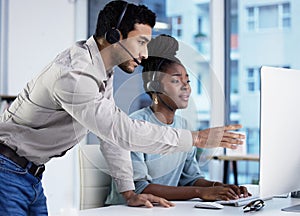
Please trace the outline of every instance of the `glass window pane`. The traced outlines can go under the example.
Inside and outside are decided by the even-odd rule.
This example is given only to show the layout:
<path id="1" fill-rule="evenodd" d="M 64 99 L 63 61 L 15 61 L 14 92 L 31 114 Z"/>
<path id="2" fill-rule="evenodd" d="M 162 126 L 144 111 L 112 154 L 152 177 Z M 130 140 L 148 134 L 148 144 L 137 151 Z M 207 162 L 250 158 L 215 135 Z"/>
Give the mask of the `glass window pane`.
<path id="1" fill-rule="evenodd" d="M 254 17 L 254 7 L 249 7 L 248 10 L 248 17 Z"/>
<path id="2" fill-rule="evenodd" d="M 273 28 L 278 27 L 278 6 L 276 5 L 270 5 L 266 6 L 263 6 L 259 7 L 259 28 Z"/>
<path id="3" fill-rule="evenodd" d="M 282 24 L 284 28 L 286 28 L 290 27 L 291 23 L 290 25 L 290 18 L 283 18 L 283 23 Z"/>
<path id="4" fill-rule="evenodd" d="M 248 29 L 249 31 L 253 31 L 255 27 L 255 25 L 254 21 L 249 21 L 248 24 Z"/>
<path id="5" fill-rule="evenodd" d="M 182 17 L 180 15 L 177 20 L 177 24 L 181 24 L 182 22 Z"/>
<path id="6" fill-rule="evenodd" d="M 232 79 L 230 80 L 231 90 L 230 88 L 231 93 L 238 93 L 239 89 L 239 79 L 238 75 L 239 77 L 238 70 L 238 61 L 234 60 L 231 63 L 231 77 Z"/>
<path id="7" fill-rule="evenodd" d="M 253 77 L 254 75 L 254 69 L 253 68 L 249 68 L 248 71 L 248 77 Z"/>
<path id="8" fill-rule="evenodd" d="M 229 22 L 236 22 L 237 27 L 225 38 L 236 37 L 239 42 L 238 46 L 228 45 L 230 56 L 229 72 L 225 73 L 229 76 L 230 86 L 226 86 L 226 91 L 230 93 L 230 104 L 228 113 L 226 113 L 230 123 L 238 122 L 243 125 L 243 129 L 247 134 L 247 154 L 259 154 L 260 126 L 260 77 L 259 68 L 264 65 L 294 68 L 300 68 L 300 63 L 296 58 L 300 45 L 297 38 L 300 38 L 300 23 L 298 16 L 300 9 L 298 0 L 288 0 L 283 3 L 279 0 L 272 1 L 272 5 L 269 4 L 270 1 L 260 0 L 253 1 L 245 0 L 230 0 L 229 3 L 238 4 L 238 9 L 233 16 L 233 11 L 230 7 L 226 13 L 230 14 Z M 245 162 L 247 165 L 239 167 L 239 183 L 252 183 L 258 181 L 259 172 L 258 165 L 254 162 Z M 263 31 L 264 29 L 276 27 L 276 31 Z M 295 27 L 291 25 L 292 21 L 296 22 Z M 295 6 L 292 11 L 290 6 Z"/>
<path id="9" fill-rule="evenodd" d="M 285 14 L 289 14 L 290 12 L 290 4 L 289 3 L 285 3 L 281 6 L 283 6 L 283 13 Z"/>
<path id="10" fill-rule="evenodd" d="M 255 89 L 255 83 L 253 82 L 248 82 L 248 90 L 249 92 L 253 92 Z"/>

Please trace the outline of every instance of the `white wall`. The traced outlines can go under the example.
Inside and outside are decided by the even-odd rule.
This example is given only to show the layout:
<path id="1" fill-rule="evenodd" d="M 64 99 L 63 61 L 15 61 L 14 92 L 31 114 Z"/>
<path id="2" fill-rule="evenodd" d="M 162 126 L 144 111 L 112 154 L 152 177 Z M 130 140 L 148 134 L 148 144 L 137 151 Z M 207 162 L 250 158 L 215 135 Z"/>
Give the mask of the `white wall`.
<path id="1" fill-rule="evenodd" d="M 14 0 L 9 0 L 8 12 L 8 60 L 7 65 L 8 73 L 8 93 L 15 95 L 23 88 L 28 80 L 38 73 L 60 52 L 72 44 L 75 40 L 75 5 L 73 1 L 65 0 L 28 0 L 24 1 Z"/>
<path id="2" fill-rule="evenodd" d="M 6 22 L 8 23 L 7 42 L 7 49 L 4 51 L 8 54 L 6 62 L 8 79 L 7 88 L 8 95 L 16 95 L 25 86 L 27 82 L 41 71 L 57 54 L 70 46 L 77 40 L 82 39 L 86 39 L 87 29 L 87 0 L 28 0 L 24 1 L 16 0 L 10 0 L 5 2 L 8 6 L 8 14 Z M 55 159 L 46 164 L 46 171 L 43 178 L 43 183 L 48 204 L 49 215 L 54 215 L 58 214 L 62 208 L 77 208 L 79 191 L 78 178 L 77 149 L 73 149 L 67 153 L 64 157 Z"/>

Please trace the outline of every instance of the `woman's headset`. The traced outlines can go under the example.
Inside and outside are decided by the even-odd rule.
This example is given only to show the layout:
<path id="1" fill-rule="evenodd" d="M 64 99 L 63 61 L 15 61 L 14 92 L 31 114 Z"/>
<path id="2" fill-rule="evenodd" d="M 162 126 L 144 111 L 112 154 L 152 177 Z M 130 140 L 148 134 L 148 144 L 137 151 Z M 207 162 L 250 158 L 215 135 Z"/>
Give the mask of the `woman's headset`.
<path id="1" fill-rule="evenodd" d="M 158 75 L 157 74 L 160 70 L 161 67 L 164 62 L 164 59 L 162 59 L 159 63 L 155 71 L 153 72 L 152 79 L 148 82 L 146 86 L 147 86 L 147 91 L 155 93 L 162 93 L 162 89 L 163 90 L 160 82 L 157 78 Z"/>

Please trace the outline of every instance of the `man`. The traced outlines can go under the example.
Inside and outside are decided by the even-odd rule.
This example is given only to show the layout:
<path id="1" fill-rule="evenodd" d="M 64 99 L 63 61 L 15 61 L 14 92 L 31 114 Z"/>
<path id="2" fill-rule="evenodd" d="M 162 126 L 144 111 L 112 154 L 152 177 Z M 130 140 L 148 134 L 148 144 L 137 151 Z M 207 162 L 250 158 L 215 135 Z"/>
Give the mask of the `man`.
<path id="1" fill-rule="evenodd" d="M 152 30 L 155 23 L 155 14 L 144 6 L 139 6 L 122 1 L 112 1 L 106 5 L 99 14 L 96 33 L 86 41 L 81 41 L 61 53 L 34 79 L 30 81 L 16 99 L 0 118 L 0 212 L 4 215 L 47 215 L 46 198 L 43 192 L 41 180 L 44 169 L 44 164 L 52 158 L 61 156 L 84 138 L 90 130 L 105 142 L 104 153 L 108 158 L 115 157 L 115 162 L 110 166 L 113 175 L 124 180 L 117 184 L 118 188 L 130 206 L 137 206 L 144 205 L 150 208 L 154 202 L 166 207 L 174 205 L 164 199 L 148 194 L 137 195 L 133 192 L 132 171 L 129 152 L 124 150 L 139 151 L 149 153 L 162 153 L 178 151 L 189 151 L 193 145 L 200 147 L 214 147 L 218 146 L 234 148 L 235 144 L 242 144 L 241 136 L 226 131 L 238 129 L 239 125 L 222 127 L 196 132 L 191 132 L 187 130 L 178 130 L 166 127 L 161 127 L 140 121 L 133 121 L 128 116 L 115 106 L 112 89 L 113 75 L 113 68 L 118 65 L 121 69 L 128 73 L 132 73 L 142 59 L 147 58 L 147 45 L 151 38 Z M 111 151 L 117 147 L 120 151 L 116 152 Z M 212 132 L 216 133 L 211 137 Z"/>

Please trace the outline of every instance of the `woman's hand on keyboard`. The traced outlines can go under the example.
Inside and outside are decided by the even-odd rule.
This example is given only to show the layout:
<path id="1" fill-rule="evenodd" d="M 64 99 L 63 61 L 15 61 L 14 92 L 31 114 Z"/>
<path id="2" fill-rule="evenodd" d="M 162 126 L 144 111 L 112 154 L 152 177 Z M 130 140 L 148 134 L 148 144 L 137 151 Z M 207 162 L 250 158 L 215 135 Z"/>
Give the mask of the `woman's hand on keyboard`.
<path id="1" fill-rule="evenodd" d="M 213 187 L 199 187 L 199 198 L 200 198 L 207 201 L 224 200 L 238 199 L 239 198 L 235 191 L 232 188 L 228 187 L 220 186 L 217 186 Z"/>
<path id="2" fill-rule="evenodd" d="M 227 187 L 230 188 L 235 191 L 235 192 L 238 196 L 238 198 L 251 196 L 252 194 L 249 192 L 248 191 L 246 187 L 244 186 L 239 186 L 231 184 L 223 184 L 223 187 Z"/>
<path id="3" fill-rule="evenodd" d="M 222 186 L 208 187 L 199 187 L 199 198 L 209 201 L 220 200 L 227 200 L 238 199 L 243 196 L 244 197 L 251 195 L 248 191 L 246 187 L 242 186 L 231 185 L 223 184 Z"/>

